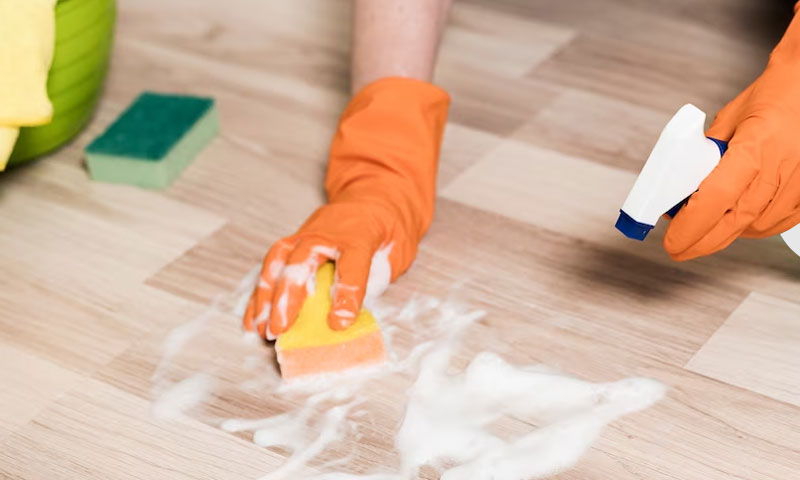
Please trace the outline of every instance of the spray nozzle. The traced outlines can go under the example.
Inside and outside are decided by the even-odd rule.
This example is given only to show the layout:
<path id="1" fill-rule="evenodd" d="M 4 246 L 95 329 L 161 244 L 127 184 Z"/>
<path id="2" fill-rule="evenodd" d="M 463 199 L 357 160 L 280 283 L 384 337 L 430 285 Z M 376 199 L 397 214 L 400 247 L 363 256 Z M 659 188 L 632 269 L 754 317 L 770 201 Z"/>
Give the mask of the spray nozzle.
<path id="1" fill-rule="evenodd" d="M 630 239 L 643 240 L 656 223 L 659 217 L 666 213 L 676 213 L 687 199 L 717 164 L 726 146 L 725 142 L 707 138 L 704 134 L 705 113 L 688 103 L 680 109 L 666 125 L 626 200 L 621 210 L 615 227 Z"/>

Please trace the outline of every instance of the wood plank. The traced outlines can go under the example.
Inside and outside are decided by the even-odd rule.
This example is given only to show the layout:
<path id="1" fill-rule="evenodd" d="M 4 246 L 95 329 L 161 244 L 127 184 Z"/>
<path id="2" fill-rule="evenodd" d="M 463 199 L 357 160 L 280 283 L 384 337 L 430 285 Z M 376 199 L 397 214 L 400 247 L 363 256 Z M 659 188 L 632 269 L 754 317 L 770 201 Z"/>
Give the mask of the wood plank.
<path id="1" fill-rule="evenodd" d="M 82 378 L 79 374 L 4 342 L 0 342 L 0 361 L 4 367 L 0 371 L 0 383 L 3 387 L 0 391 L 0 443 L 19 427 L 24 425 L 44 407 L 50 404 L 56 396 L 66 391 Z"/>
<path id="2" fill-rule="evenodd" d="M 797 298 L 800 294 L 800 262 L 778 237 L 767 239 L 740 239 L 725 251 L 699 260 L 677 264 L 671 261 L 660 246 L 667 221 L 661 221 L 642 244 L 625 238 L 613 227 L 621 206 L 636 176 L 633 172 L 508 139 L 454 180 L 439 194 L 443 197 L 574 238 L 601 244 L 611 257 L 617 251 L 643 258 L 667 267 L 708 275 L 745 288 L 767 288 L 775 295 L 785 298 Z"/>
<path id="3" fill-rule="evenodd" d="M 684 51 L 667 51 L 655 49 L 626 39 L 614 39 L 602 36 L 580 35 L 555 55 L 532 70 L 530 74 L 531 78 L 564 86 L 584 89 L 603 95 L 671 113 L 686 103 L 693 103 L 702 110 L 712 113 L 718 110 L 728 102 L 760 73 L 758 69 L 752 68 L 746 72 L 733 72 L 729 69 L 721 70 L 718 64 L 704 58 L 693 58 Z M 632 63 L 631 58 L 641 59 Z"/>
<path id="4" fill-rule="evenodd" d="M 256 478 L 276 468 L 280 461 L 278 456 L 219 430 L 187 418 L 180 418 L 167 421 L 156 420 L 151 417 L 148 402 L 127 394 L 104 383 L 88 380 L 42 412 L 27 426 L 11 435 L 0 449 L 0 457 L 4 474 L 16 478 L 38 478 L 67 479 L 74 478 L 99 479 L 118 478 L 123 479 Z"/>
<path id="5" fill-rule="evenodd" d="M 538 111 L 532 118 L 513 133 L 512 138 L 588 160 L 628 170 L 637 174 L 641 170 L 670 115 L 636 105 L 580 90 L 568 90 L 558 95 L 555 100 Z"/>
<path id="6" fill-rule="evenodd" d="M 616 219 L 619 208 L 637 175 L 630 172 L 604 166 L 598 163 L 515 141 L 506 141 L 450 183 L 441 193 L 442 197 L 504 215 L 519 221 L 544 226 L 549 229 L 582 238 L 591 238 L 605 243 L 621 245 L 625 240 L 614 231 L 612 221 Z M 600 184 L 603 188 L 591 188 Z"/>
<path id="7" fill-rule="evenodd" d="M 460 368 L 480 351 L 495 351 L 513 364 L 543 364 L 594 382 L 640 375 L 668 384 L 668 397 L 652 408 L 612 423 L 576 467 L 555 477 L 573 480 L 663 480 L 792 479 L 800 469 L 800 406 L 797 399 L 800 262 L 777 238 L 739 240 L 719 255 L 683 263 L 672 262 L 659 245 L 667 223 L 661 222 L 645 243 L 630 242 L 612 229 L 617 211 L 664 122 L 681 104 L 692 101 L 711 115 L 760 72 L 794 2 L 659 0 L 466 0 L 455 2 L 435 77 L 453 99 L 440 162 L 436 217 L 412 267 L 388 290 L 377 307 L 395 350 L 403 354 L 432 336 L 424 312 L 399 320 L 392 313 L 427 298 L 452 299 L 488 313 L 465 332 L 452 365 Z M 0 175 L 0 362 L 0 477 L 18 480 L 49 478 L 256 478 L 284 464 L 288 449 L 255 447 L 249 432 L 226 433 L 218 427 L 227 418 L 259 418 L 299 408 L 305 396 L 278 390 L 274 348 L 243 338 L 235 306 L 243 277 L 255 266 L 273 241 L 292 232 L 325 199 L 322 185 L 330 139 L 347 98 L 351 4 L 349 0 L 169 0 L 121 0 L 111 73 L 96 115 L 76 141 L 42 160 Z M 213 96 L 221 113 L 222 132 L 167 191 L 149 191 L 91 182 L 83 166 L 83 148 L 145 89 Z M 393 441 L 414 374 L 408 371 L 380 378 L 363 387 L 358 435 L 348 435 L 310 464 L 341 459 L 335 470 L 359 473 L 386 471 L 398 463 Z M 163 390 L 187 378 L 210 382 L 195 404 L 168 421 L 153 418 L 154 411 L 166 413 Z M 507 418 L 493 427 L 506 435 L 531 429 L 526 422 Z M 418 477 L 438 479 L 437 469 L 427 466 Z"/>
<path id="8" fill-rule="evenodd" d="M 572 30 L 548 24 L 531 21 L 522 22 L 513 16 L 498 14 L 484 8 L 478 9 L 455 2 L 448 27 L 443 37 L 437 69 L 446 70 L 458 65 L 465 65 L 482 72 L 488 71 L 505 78 L 519 78 L 553 55 L 557 50 L 570 41 L 575 34 Z"/>
<path id="9" fill-rule="evenodd" d="M 715 379 L 753 391 L 800 407 L 800 356 L 797 349 L 800 344 L 800 304 L 776 298 L 753 291 L 698 351 L 687 364 L 688 369 Z"/>

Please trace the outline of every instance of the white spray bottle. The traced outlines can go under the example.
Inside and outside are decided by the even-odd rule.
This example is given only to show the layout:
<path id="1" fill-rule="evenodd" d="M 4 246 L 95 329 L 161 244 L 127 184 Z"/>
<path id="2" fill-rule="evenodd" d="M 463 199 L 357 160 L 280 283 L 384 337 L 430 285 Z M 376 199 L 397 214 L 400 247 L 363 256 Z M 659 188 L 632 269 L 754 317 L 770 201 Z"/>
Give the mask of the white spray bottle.
<path id="1" fill-rule="evenodd" d="M 694 106 L 688 103 L 682 107 L 666 125 L 634 185 L 621 209 L 616 228 L 629 238 L 643 240 L 664 213 L 674 216 L 689 196 L 696 191 L 700 184 L 719 162 L 727 147 L 726 142 L 705 137 L 704 130 L 706 114 Z M 796 254 L 800 256 L 800 224 L 792 229 L 782 234 L 783 239 Z"/>

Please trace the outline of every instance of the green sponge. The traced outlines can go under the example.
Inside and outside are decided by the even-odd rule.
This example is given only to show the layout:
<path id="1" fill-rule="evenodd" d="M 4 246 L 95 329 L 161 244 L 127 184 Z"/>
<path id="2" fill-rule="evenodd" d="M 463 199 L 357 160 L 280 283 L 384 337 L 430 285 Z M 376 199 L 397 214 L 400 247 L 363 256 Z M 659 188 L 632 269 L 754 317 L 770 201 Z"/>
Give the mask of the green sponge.
<path id="1" fill-rule="evenodd" d="M 213 99 L 199 97 L 145 92 L 100 136 L 95 139 L 86 149 L 86 161 L 91 177 L 99 181 L 129 184 L 149 188 L 166 188 L 219 131 L 219 118 Z"/>

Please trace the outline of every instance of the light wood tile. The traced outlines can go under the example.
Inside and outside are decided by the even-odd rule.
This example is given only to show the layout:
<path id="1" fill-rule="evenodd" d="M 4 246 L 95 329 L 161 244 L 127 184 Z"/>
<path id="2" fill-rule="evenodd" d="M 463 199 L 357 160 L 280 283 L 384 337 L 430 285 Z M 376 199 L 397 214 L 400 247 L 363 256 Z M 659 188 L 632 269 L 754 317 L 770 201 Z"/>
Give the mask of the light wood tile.
<path id="1" fill-rule="evenodd" d="M 472 128 L 451 122 L 446 129 L 442 145 L 437 178 L 439 191 L 462 173 L 477 162 L 487 153 L 498 145 L 502 141 L 501 137 L 482 130 Z"/>
<path id="2" fill-rule="evenodd" d="M 207 305 L 221 292 L 229 292 L 234 290 L 239 282 L 251 268 L 260 267 L 263 258 L 265 245 L 270 245 L 281 238 L 277 234 L 266 229 L 253 229 L 244 224 L 230 223 L 205 239 L 147 280 L 148 285 L 181 297 Z M 186 283 L 186 278 L 196 279 L 190 283 Z"/>
<path id="3" fill-rule="evenodd" d="M 422 245 L 419 260 L 398 284 L 398 288 L 412 288 L 422 292 L 447 291 L 463 284 L 462 297 L 493 313 L 485 320 L 500 332 L 513 328 L 549 329 L 558 313 L 570 316 L 564 327 L 576 334 L 592 338 L 594 342 L 619 342 L 638 354 L 682 366 L 747 295 L 747 290 L 725 282 L 725 278 L 711 276 L 704 268 L 684 272 L 667 262 L 661 263 L 609 247 L 603 240 L 579 239 L 528 223 L 516 221 L 441 198 L 434 225 Z M 535 353 L 539 347 L 531 337 L 525 341 L 488 342 L 498 347 Z M 652 248 L 654 255 L 662 255 L 657 244 L 642 249 Z M 506 342 L 513 346 L 501 346 Z"/>
<path id="4" fill-rule="evenodd" d="M 385 306 L 399 308 L 416 296 L 455 297 L 488 313 L 466 333 L 454 363 L 461 366 L 480 351 L 493 350 L 515 364 L 543 363 L 594 382 L 642 374 L 669 385 L 669 396 L 655 407 L 612 424 L 576 467 L 556 477 L 571 480 L 790 480 L 800 471 L 800 432 L 796 358 L 800 262 L 778 239 L 741 240 L 713 257 L 676 264 L 662 250 L 663 221 L 643 244 L 629 241 L 612 229 L 618 209 L 665 120 L 682 104 L 692 101 L 711 115 L 758 74 L 787 19 L 793 2 L 662 0 L 460 0 L 455 3 L 435 79 L 454 100 L 442 149 L 436 217 L 413 265 L 383 296 Z M 0 420 L 0 477 L 12 479 L 257 478 L 284 463 L 288 450 L 257 448 L 246 434 L 227 434 L 218 428 L 221 418 L 259 418 L 295 408 L 300 400 L 263 387 L 279 379 L 270 345 L 243 342 L 232 293 L 274 240 L 291 233 L 324 198 L 322 186 L 330 138 L 348 94 L 350 0 L 121 0 L 112 68 L 98 112 L 75 142 L 39 161 L 0 175 Z M 90 182 L 81 152 L 143 89 L 214 96 L 221 114 L 222 132 L 167 191 L 149 191 Z M 365 392 L 373 423 L 324 452 L 323 460 L 352 454 L 342 469 L 359 472 L 382 470 L 398 461 L 392 443 L 412 375 L 379 380 Z M 156 420 L 151 414 L 158 388 L 199 372 L 209 375 L 216 388 L 181 419 Z M 164 342 L 172 328 L 201 321 L 203 327 L 164 368 Z M 419 342 L 420 324 L 406 321 L 394 333 L 395 348 L 408 350 Z M 530 427 L 512 419 L 497 427 L 507 432 Z M 436 469 L 424 468 L 419 478 L 438 479 Z"/>
<path id="5" fill-rule="evenodd" d="M 42 408 L 50 404 L 56 396 L 66 391 L 82 377 L 78 374 L 4 342 L 0 342 L 0 363 L 4 367 L 0 371 L 0 425 L 0 442 L 18 427 L 26 424 Z"/>
<path id="6" fill-rule="evenodd" d="M 783 401 L 800 406 L 800 304 L 779 299 L 755 292 L 748 297 L 692 358 L 687 364 L 687 368 L 697 373 Z"/>
<path id="7" fill-rule="evenodd" d="M 568 235 L 620 244 L 624 241 L 614 229 L 610 219 L 615 219 L 636 174 L 516 141 L 505 141 L 481 160 L 450 183 L 441 193 L 442 197 L 504 215 L 519 221 L 534 224 Z"/>
<path id="8" fill-rule="evenodd" d="M 559 91 L 560 87 L 527 79 L 509 79 L 483 70 L 455 64 L 452 68 L 437 70 L 435 81 L 449 92 L 452 100 L 449 117 L 453 122 L 501 136 L 509 135 L 531 118 L 536 111 L 553 100 L 555 93 Z"/>
<path id="9" fill-rule="evenodd" d="M 539 111 L 513 134 L 513 138 L 574 156 L 625 169 L 638 173 L 646 160 L 663 127 L 670 118 L 668 114 L 583 91 L 567 90 Z"/>
<path id="10" fill-rule="evenodd" d="M 49 408 L 37 415 L 32 423 L 11 435 L 0 450 L 4 473 L 12 478 L 91 479 L 123 478 L 127 479 L 256 478 L 280 465 L 280 457 L 266 450 L 188 418 L 157 420 L 151 417 L 148 402 L 125 393 L 106 384 L 90 380 L 58 400 Z"/>
<path id="11" fill-rule="evenodd" d="M 575 33 L 571 30 L 547 24 L 527 21 L 523 22 L 512 16 L 496 14 L 455 2 L 449 26 L 444 35 L 438 69 L 445 70 L 457 65 L 467 65 L 478 71 L 489 71 L 501 77 L 514 78 L 521 77 L 547 58 L 572 39 Z"/>
<path id="12" fill-rule="evenodd" d="M 530 76 L 536 79 L 583 89 L 671 113 L 685 103 L 694 103 L 704 111 L 715 112 L 731 99 L 757 76 L 760 70 L 749 65 L 736 67 L 729 53 L 718 46 L 711 46 L 704 56 L 692 55 L 693 50 L 686 44 L 687 49 L 656 48 L 641 42 L 633 42 L 628 38 L 613 38 L 609 36 L 587 35 L 579 36 L 545 62 L 531 71 Z M 630 58 L 641 59 L 631 63 Z M 687 41 L 674 37 L 677 42 Z M 712 58 L 716 52 L 720 58 Z"/>
<path id="13" fill-rule="evenodd" d="M 52 162 L 40 162 L 25 171 L 17 171 L 7 178 L 0 204 L 5 213 L 0 236 L 10 247 L 0 251 L 0 258 L 24 266 L 31 275 L 61 276 L 66 282 L 76 270 L 67 267 L 71 263 L 95 270 L 97 275 L 86 279 L 99 285 L 111 278 L 123 278 L 135 281 L 144 279 L 223 224 L 222 217 L 174 200 L 133 187 L 87 182 L 85 170 Z M 72 256 L 65 256 L 63 252 L 70 252 Z"/>
<path id="14" fill-rule="evenodd" d="M 778 237 L 764 240 L 740 239 L 726 251 L 697 261 L 677 264 L 671 261 L 660 246 L 668 221 L 661 221 L 643 243 L 628 240 L 613 228 L 620 209 L 637 173 L 517 141 L 507 140 L 488 153 L 440 192 L 443 197 L 576 238 L 601 244 L 610 251 L 622 252 L 675 268 L 715 276 L 748 288 L 769 288 L 774 294 L 786 298 L 796 298 L 800 293 L 800 262 Z"/>
<path id="15" fill-rule="evenodd" d="M 197 2 L 190 0 L 173 0 L 166 4 L 155 0 L 123 3 L 119 29 L 121 34 L 193 54 L 198 57 L 216 60 L 226 68 L 243 67 L 250 70 L 250 75 L 237 78 L 237 82 L 249 82 L 256 88 L 275 86 L 274 82 L 255 82 L 267 78 L 282 78 L 286 80 L 284 87 L 297 91 L 301 88 L 316 89 L 323 87 L 346 91 L 351 20 L 350 2 L 346 0 L 300 0 L 287 4 L 273 1 L 245 2 L 238 1 L 235 8 L 221 9 L 212 2 Z M 182 22 L 174 22 L 175 17 L 183 18 Z M 187 10 L 193 12 L 191 16 L 186 15 Z"/>

